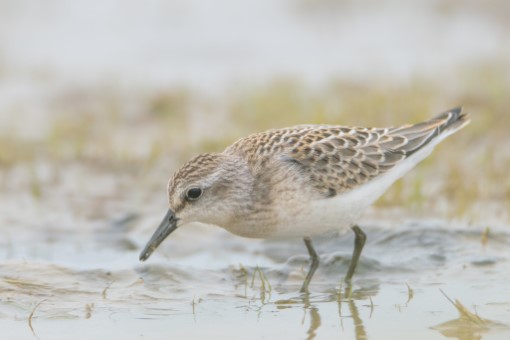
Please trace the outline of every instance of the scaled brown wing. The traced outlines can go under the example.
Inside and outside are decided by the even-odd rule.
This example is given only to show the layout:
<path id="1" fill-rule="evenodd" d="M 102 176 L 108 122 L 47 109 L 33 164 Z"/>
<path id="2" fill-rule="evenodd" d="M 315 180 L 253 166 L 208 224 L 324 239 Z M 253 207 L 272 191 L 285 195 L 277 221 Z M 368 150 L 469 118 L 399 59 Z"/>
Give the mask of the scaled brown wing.
<path id="1" fill-rule="evenodd" d="M 405 153 L 396 149 L 404 143 L 404 138 L 399 136 L 395 137 L 388 134 L 388 130 L 380 129 L 356 129 L 354 134 L 344 133 L 337 134 L 337 128 L 322 128 L 317 130 L 326 137 L 311 143 L 299 142 L 290 148 L 288 155 L 289 161 L 299 165 L 300 169 L 306 173 L 315 188 L 324 196 L 331 197 L 365 183 L 382 173 L 387 171 L 405 158 Z M 306 134 L 301 138 L 305 141 L 311 137 Z"/>
<path id="2" fill-rule="evenodd" d="M 299 165 L 301 170 L 307 173 L 314 187 L 325 197 L 331 197 L 359 186 L 386 172 L 424 146 L 448 128 L 455 125 L 463 116 L 459 108 L 444 113 L 428 121 L 414 125 L 407 125 L 396 128 L 382 129 L 377 129 L 334 127 L 319 127 L 301 133 L 296 143 L 289 145 L 287 157 L 289 161 Z"/>

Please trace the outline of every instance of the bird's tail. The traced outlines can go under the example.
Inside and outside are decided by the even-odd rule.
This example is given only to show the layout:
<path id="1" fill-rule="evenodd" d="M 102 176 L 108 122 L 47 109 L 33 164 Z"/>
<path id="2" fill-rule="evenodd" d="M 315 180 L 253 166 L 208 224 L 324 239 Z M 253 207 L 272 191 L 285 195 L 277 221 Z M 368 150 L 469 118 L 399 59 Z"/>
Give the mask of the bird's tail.
<path id="1" fill-rule="evenodd" d="M 433 118 L 424 122 L 412 125 L 406 125 L 390 130 L 390 134 L 400 135 L 406 138 L 408 142 L 400 147 L 401 151 L 405 152 L 406 156 L 409 156 L 422 148 L 434 140 L 438 142 L 467 125 L 470 121 L 470 116 L 468 113 L 462 112 L 462 107 L 458 107 L 440 114 Z"/>

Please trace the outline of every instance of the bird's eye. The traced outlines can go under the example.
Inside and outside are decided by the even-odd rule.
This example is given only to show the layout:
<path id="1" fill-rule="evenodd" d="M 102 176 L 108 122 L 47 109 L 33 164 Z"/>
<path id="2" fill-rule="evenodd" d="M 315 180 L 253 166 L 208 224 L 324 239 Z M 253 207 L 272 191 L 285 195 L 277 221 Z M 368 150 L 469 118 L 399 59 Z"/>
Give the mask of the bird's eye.
<path id="1" fill-rule="evenodd" d="M 195 200 L 196 200 L 201 196 L 203 191 L 202 190 L 201 188 L 190 188 L 186 193 L 186 199 L 190 201 Z"/>

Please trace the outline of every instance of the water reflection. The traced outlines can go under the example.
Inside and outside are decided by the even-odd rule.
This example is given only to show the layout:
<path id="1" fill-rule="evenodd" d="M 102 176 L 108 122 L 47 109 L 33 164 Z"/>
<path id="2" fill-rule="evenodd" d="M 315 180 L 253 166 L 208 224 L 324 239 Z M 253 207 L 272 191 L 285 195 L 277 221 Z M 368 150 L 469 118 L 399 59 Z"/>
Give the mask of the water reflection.
<path id="1" fill-rule="evenodd" d="M 469 340 L 482 339 L 482 336 L 492 331 L 500 330 L 504 330 L 508 331 L 509 327 L 503 324 L 495 322 L 489 320 L 485 320 L 481 323 L 470 320 L 460 316 L 459 318 L 447 321 L 431 328 L 436 330 L 444 336 L 450 338 L 455 338 L 461 340 Z"/>
<path id="2" fill-rule="evenodd" d="M 442 323 L 432 328 L 438 331 L 443 335 L 449 338 L 456 338 L 460 340 L 470 340 L 481 339 L 483 334 L 485 334 L 493 330 L 500 329 L 508 330 L 509 328 L 507 325 L 496 322 L 480 317 L 477 313 L 473 313 L 467 308 L 457 299 L 454 301 L 447 296 L 442 290 L 443 294 L 457 310 L 459 314 L 459 318 Z"/>
<path id="3" fill-rule="evenodd" d="M 306 332 L 306 339 L 315 339 L 322 324 L 321 310 L 324 310 L 324 304 L 336 303 L 338 307 L 338 317 L 343 329 L 345 319 L 352 319 L 354 332 L 356 340 L 363 340 L 368 338 L 367 332 L 362 318 L 358 308 L 359 301 L 365 301 L 378 293 L 379 285 L 372 285 L 368 287 L 363 287 L 355 290 L 350 286 L 338 289 L 332 292 L 315 295 L 308 293 L 302 293 L 285 300 L 279 300 L 274 302 L 274 304 L 280 312 L 293 306 L 302 306 L 304 314 L 301 324 L 304 324 L 307 317 L 309 318 L 309 326 Z M 349 313 L 344 314 L 345 305 Z M 373 310 L 373 303 L 371 307 Z"/>
<path id="4" fill-rule="evenodd" d="M 154 326 L 164 335 L 171 325 L 172 332 L 196 332 L 195 340 L 227 324 L 240 332 L 250 331 L 248 338 L 273 337 L 277 334 L 292 338 L 316 339 L 342 337 L 366 339 L 388 335 L 398 329 L 395 339 L 405 339 L 413 332 L 424 338 L 446 336 L 461 339 L 474 339 L 490 336 L 495 332 L 509 333 L 509 328 L 485 319 L 507 322 L 510 303 L 507 298 L 510 271 L 507 270 L 509 237 L 506 231 L 493 230 L 494 239 L 480 251 L 480 230 L 463 229 L 455 230 L 409 226 L 414 232 L 370 229 L 373 242 L 362 262 L 354 286 L 335 288 L 339 275 L 348 265 L 349 253 L 331 250 L 339 247 L 336 238 L 319 243 L 324 253 L 321 269 L 309 295 L 297 293 L 302 281 L 303 270 L 308 265 L 306 256 L 296 256 L 281 265 L 280 258 L 294 251 L 294 243 L 264 244 L 260 247 L 248 248 L 237 239 L 215 238 L 205 244 L 206 237 L 198 238 L 190 230 L 188 247 L 168 247 L 173 258 L 142 265 L 133 265 L 137 252 L 115 245 L 124 233 L 115 231 L 90 234 L 68 234 L 52 238 L 51 243 L 37 242 L 44 237 L 37 233 L 26 240 L 15 234 L 12 240 L 17 258 L 28 252 L 22 246 L 34 248 L 37 256 L 44 248 L 49 259 L 63 259 L 63 264 L 57 265 L 49 261 L 5 259 L 0 265 L 0 321 L 27 320 L 37 303 L 46 298 L 33 315 L 33 328 L 42 339 L 54 320 L 70 321 L 104 322 L 105 329 L 117 330 L 120 322 L 125 333 L 136 326 L 148 333 Z M 477 326 L 461 318 L 441 317 L 443 312 L 455 310 L 436 288 L 444 286 L 476 313 L 471 305 L 478 305 L 485 321 Z M 240 265 L 226 266 L 216 260 L 236 255 L 240 262 L 251 263 L 258 252 L 274 256 L 259 268 Z M 395 245 L 405 250 L 406 256 L 393 256 L 387 249 Z M 445 254 L 440 270 L 436 270 L 437 261 L 431 256 L 441 251 Z M 29 331 L 28 322 L 14 329 L 18 332 Z M 295 253 L 302 253 L 301 244 L 295 243 Z M 15 338 L 5 336 L 5 326 L 0 331 L 0 338 Z M 350 239 L 344 239 L 342 245 L 350 246 Z M 485 259 L 497 259 L 487 265 Z M 78 251 L 68 245 L 79 245 Z M 177 253 L 184 248 L 189 253 Z M 116 228 L 123 229 L 121 221 Z M 459 272 L 458 264 L 464 265 Z"/>
<path id="5" fill-rule="evenodd" d="M 346 297 L 352 296 L 349 298 L 347 298 L 347 302 L 352 319 L 353 319 L 356 338 L 358 340 L 367 339 L 367 334 L 364 326 L 363 321 L 360 316 L 358 309 L 355 303 L 355 299 L 352 293 L 352 289 L 350 286 L 346 288 Z"/>
<path id="6" fill-rule="evenodd" d="M 303 299 L 303 307 L 306 314 L 308 310 L 310 319 L 310 325 L 307 331 L 307 339 L 310 340 L 314 339 L 317 333 L 317 331 L 321 325 L 321 319 L 318 307 L 310 303 L 310 293 L 303 293 L 302 297 Z M 304 318 L 303 321 L 304 323 Z"/>

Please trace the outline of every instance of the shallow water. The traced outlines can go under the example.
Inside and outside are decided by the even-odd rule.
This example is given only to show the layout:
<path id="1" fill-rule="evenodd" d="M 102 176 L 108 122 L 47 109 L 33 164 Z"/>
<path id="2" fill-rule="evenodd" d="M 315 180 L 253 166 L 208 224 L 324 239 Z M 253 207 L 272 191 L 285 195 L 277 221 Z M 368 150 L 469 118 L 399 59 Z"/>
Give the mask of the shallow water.
<path id="1" fill-rule="evenodd" d="M 137 258 L 142 245 L 150 237 L 150 228 L 142 227 L 156 221 L 150 216 L 128 215 L 113 222 L 84 224 L 80 229 L 59 230 L 54 225 L 22 232 L 13 224 L 5 226 L 0 244 L 0 338 L 49 339 L 72 333 L 74 338 L 109 337 L 161 339 L 176 336 L 191 338 L 276 338 L 352 338 L 431 339 L 449 336 L 465 339 L 501 339 L 510 335 L 510 247 L 510 234 L 506 228 L 491 229 L 486 242 L 482 242 L 483 228 L 458 226 L 442 221 L 405 222 L 390 227 L 371 223 L 364 228 L 369 238 L 351 289 L 340 283 L 350 260 L 353 236 L 349 234 L 314 240 L 322 262 L 312 282 L 310 295 L 297 293 L 308 265 L 305 247 L 300 240 L 263 241 L 238 238 L 219 229 L 197 225 L 182 229 L 172 235 L 147 263 L 140 264 Z M 455 299 L 487 321 L 480 325 L 461 319 L 456 309 L 446 296 Z"/>

